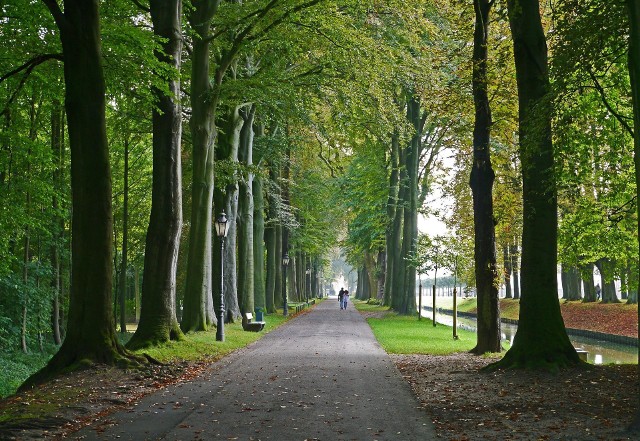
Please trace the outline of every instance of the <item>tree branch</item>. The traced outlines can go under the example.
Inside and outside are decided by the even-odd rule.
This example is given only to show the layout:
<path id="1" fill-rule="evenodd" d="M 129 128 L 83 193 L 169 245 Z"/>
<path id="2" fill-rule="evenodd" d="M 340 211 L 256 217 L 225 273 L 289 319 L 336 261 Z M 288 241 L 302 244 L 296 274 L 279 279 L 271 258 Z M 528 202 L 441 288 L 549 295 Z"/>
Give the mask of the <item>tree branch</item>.
<path id="1" fill-rule="evenodd" d="M 34 67 L 50 59 L 56 59 L 63 62 L 62 54 L 42 54 L 34 57 L 15 69 L 3 75 L 0 79 L 0 83 L 26 69 L 30 72 Z"/>
<path id="2" fill-rule="evenodd" d="M 625 120 L 624 117 L 614 110 L 608 101 L 603 87 L 602 87 L 597 78 L 590 68 L 587 67 L 587 70 L 593 82 L 596 89 L 599 93 L 601 97 L 603 103 L 607 109 L 622 125 L 631 136 L 634 139 L 634 131 Z"/>
<path id="3" fill-rule="evenodd" d="M 138 8 L 145 12 L 150 13 L 150 7 L 148 7 L 144 5 L 138 0 L 131 0 Z"/>
<path id="4" fill-rule="evenodd" d="M 58 0 L 42 0 L 45 5 L 49 10 L 53 17 L 59 29 L 62 31 L 68 26 L 68 23 L 57 1 Z"/>
<path id="5" fill-rule="evenodd" d="M 287 18 L 292 14 L 308 8 L 317 4 L 322 0 L 310 0 L 309 2 L 303 3 L 282 14 L 282 16 L 275 20 L 260 32 L 248 38 L 249 42 L 260 38 L 274 28 L 281 24 Z"/>
<path id="6" fill-rule="evenodd" d="M 0 83 L 24 70 L 25 71 L 16 89 L 7 102 L 4 108 L 0 113 L 0 117 L 8 111 L 9 107 L 13 102 L 23 87 L 28 77 L 35 67 L 51 59 L 55 59 L 63 61 L 63 57 L 62 54 L 45 54 L 43 55 L 38 55 L 14 70 L 4 75 L 0 79 Z"/>

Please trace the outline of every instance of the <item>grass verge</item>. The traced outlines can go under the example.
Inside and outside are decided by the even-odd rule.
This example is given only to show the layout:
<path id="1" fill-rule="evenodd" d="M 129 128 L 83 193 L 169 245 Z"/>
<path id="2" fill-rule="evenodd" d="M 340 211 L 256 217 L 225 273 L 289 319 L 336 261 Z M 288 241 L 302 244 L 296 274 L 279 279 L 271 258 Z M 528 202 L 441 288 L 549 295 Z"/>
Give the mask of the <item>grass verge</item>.
<path id="1" fill-rule="evenodd" d="M 377 305 L 372 305 L 359 301 L 353 302 L 359 311 L 366 312 L 373 315 L 366 319 L 373 331 L 376 338 L 388 354 L 418 354 L 445 355 L 457 352 L 468 351 L 476 345 L 476 333 L 458 329 L 458 340 L 453 339 L 451 327 L 440 324 L 434 327 L 432 321 L 425 318 L 418 320 L 416 315 L 410 316 L 403 316 L 391 311 L 386 307 Z"/>
<path id="2" fill-rule="evenodd" d="M 210 361 L 216 360 L 259 339 L 266 333 L 276 328 L 293 316 L 291 310 L 288 318 L 282 317 L 282 311 L 280 310 L 275 314 L 265 315 L 266 324 L 264 330 L 258 333 L 243 331 L 240 321 L 225 325 L 225 342 L 219 342 L 215 341 L 216 329 L 211 327 L 210 331 L 187 334 L 182 341 L 172 341 L 157 347 L 136 351 L 139 354 L 145 353 L 164 363 L 181 362 Z M 37 352 L 25 354 L 20 351 L 0 351 L 0 365 L 4 368 L 0 369 L 0 399 L 14 394 L 19 386 L 32 374 L 42 368 L 58 349 L 53 345 L 47 345 L 42 352 Z M 118 338 L 123 345 L 131 337 L 131 333 L 123 334 L 119 333 Z"/>

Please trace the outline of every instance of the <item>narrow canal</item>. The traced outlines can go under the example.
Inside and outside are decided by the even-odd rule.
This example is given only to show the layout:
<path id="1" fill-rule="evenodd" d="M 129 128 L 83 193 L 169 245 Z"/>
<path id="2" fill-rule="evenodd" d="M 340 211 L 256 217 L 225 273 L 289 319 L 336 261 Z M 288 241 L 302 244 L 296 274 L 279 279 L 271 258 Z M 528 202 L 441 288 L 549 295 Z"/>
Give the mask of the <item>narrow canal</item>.
<path id="1" fill-rule="evenodd" d="M 569 335 L 571 341 L 576 348 L 581 348 L 588 351 L 587 358 L 588 362 L 594 364 L 631 364 L 638 363 L 638 350 L 636 346 L 619 344 L 580 336 L 575 336 Z M 501 323 L 502 340 L 512 345 L 517 328 L 516 325 Z M 475 319 L 458 317 L 457 321 L 459 329 L 460 328 L 476 332 L 476 323 Z M 452 327 L 453 322 L 453 316 L 437 312 L 435 321 Z M 423 309 L 422 316 L 430 319 L 432 317 L 431 312 Z"/>

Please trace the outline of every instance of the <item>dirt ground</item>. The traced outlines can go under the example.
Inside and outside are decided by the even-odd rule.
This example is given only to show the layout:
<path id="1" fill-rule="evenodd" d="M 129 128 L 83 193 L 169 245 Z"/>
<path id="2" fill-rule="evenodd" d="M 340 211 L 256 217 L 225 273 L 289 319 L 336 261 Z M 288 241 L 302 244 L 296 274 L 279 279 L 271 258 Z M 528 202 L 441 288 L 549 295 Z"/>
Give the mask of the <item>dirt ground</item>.
<path id="1" fill-rule="evenodd" d="M 638 401 L 637 365 L 612 365 L 564 370 L 556 374 L 536 371 L 507 371 L 487 372 L 479 370 L 490 363 L 491 359 L 465 354 L 456 354 L 448 356 L 411 355 L 407 356 L 393 355 L 393 360 L 436 425 L 436 431 L 441 439 L 454 441 L 489 440 L 608 440 L 636 440 L 640 437 L 625 432 L 626 427 L 633 419 Z"/>

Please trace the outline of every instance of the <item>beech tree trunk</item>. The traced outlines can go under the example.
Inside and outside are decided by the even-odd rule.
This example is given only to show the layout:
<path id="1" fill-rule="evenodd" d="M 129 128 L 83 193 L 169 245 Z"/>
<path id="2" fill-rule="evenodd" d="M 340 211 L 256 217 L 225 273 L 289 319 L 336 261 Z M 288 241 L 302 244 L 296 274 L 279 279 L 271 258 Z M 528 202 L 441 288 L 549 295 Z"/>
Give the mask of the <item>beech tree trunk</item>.
<path id="1" fill-rule="evenodd" d="M 416 253 L 416 246 L 418 234 L 417 221 L 418 189 L 418 171 L 421 141 L 421 125 L 420 102 L 418 98 L 412 95 L 408 100 L 407 107 L 407 119 L 413 125 L 414 134 L 406 150 L 405 163 L 407 182 L 404 201 L 406 205 L 403 211 L 403 219 L 401 257 L 400 264 L 403 268 L 404 287 L 396 293 L 400 297 L 398 307 L 394 309 L 400 314 L 409 315 L 415 314 L 416 308 L 416 279 L 417 273 L 415 267 L 407 264 L 408 259 Z"/>
<path id="2" fill-rule="evenodd" d="M 254 176 L 253 185 L 254 207 L 253 242 L 254 270 L 254 297 L 255 307 L 267 312 L 266 290 L 265 279 L 265 215 L 264 194 L 262 178 L 259 174 Z M 264 137 L 264 128 L 262 124 L 256 124 L 256 136 L 260 137 Z M 262 158 L 260 157 L 255 157 L 256 165 L 260 165 Z"/>
<path id="3" fill-rule="evenodd" d="M 512 246 L 510 246 L 509 252 L 511 259 L 511 264 L 513 283 L 513 299 L 520 299 L 520 279 L 519 275 L 518 254 L 518 245 L 516 241 Z"/>
<path id="4" fill-rule="evenodd" d="M 470 352 L 477 354 L 501 351 L 501 342 L 498 286 L 499 282 L 496 259 L 492 190 L 495 177 L 490 158 L 490 133 L 492 121 L 487 88 L 487 52 L 489 17 L 491 5 L 489 0 L 474 0 L 475 20 L 473 63 L 473 78 L 472 85 L 475 109 L 475 119 L 473 141 L 473 165 L 469 183 L 473 193 L 475 245 L 474 250 L 475 274 L 477 293 L 477 344 Z"/>
<path id="5" fill-rule="evenodd" d="M 519 326 L 512 346 L 501 361 L 495 363 L 494 367 L 525 367 L 538 366 L 552 369 L 581 362 L 567 335 L 558 300 L 557 277 L 557 192 L 553 173 L 554 161 L 551 127 L 551 111 L 547 95 L 549 84 L 546 40 L 541 21 L 538 0 L 508 0 L 508 14 L 513 41 L 519 104 L 519 138 L 523 185 L 523 222 L 521 266 L 522 296 L 520 303 Z"/>
<path id="6" fill-rule="evenodd" d="M 603 258 L 595 262 L 595 264 L 599 271 L 601 276 L 602 298 L 602 303 L 619 303 L 620 301 L 617 297 L 614 279 L 614 264 L 608 259 Z"/>
<path id="7" fill-rule="evenodd" d="M 212 222 L 214 175 L 214 150 L 217 134 L 215 123 L 215 114 L 218 102 L 218 95 L 211 82 L 210 65 L 211 20 L 217 10 L 219 0 L 193 0 L 189 21 L 197 36 L 193 39 L 191 85 L 191 99 L 192 113 L 190 122 L 193 148 L 192 159 L 193 165 L 191 190 L 192 194 L 187 269 L 181 328 L 184 332 L 206 330 L 208 319 L 212 318 L 208 312 L 209 299 L 212 292 Z"/>
<path id="8" fill-rule="evenodd" d="M 66 337 L 60 349 L 43 369 L 33 375 L 23 384 L 22 388 L 29 387 L 68 367 L 87 360 L 111 364 L 128 359 L 128 354 L 116 339 L 112 309 L 113 267 L 111 246 L 113 222 L 111 200 L 111 178 L 105 120 L 105 86 L 101 61 L 99 2 L 95 0 L 65 0 L 64 13 L 54 1 L 45 1 L 59 28 L 64 57 L 65 103 L 71 152 L 72 220 L 72 275 L 68 322 Z"/>
<path id="9" fill-rule="evenodd" d="M 121 266 L 120 275 L 120 295 L 119 299 L 120 315 L 120 333 L 126 333 L 126 319 L 125 315 L 126 305 L 126 282 L 128 250 L 128 221 L 129 175 L 129 161 L 128 157 L 129 153 L 129 140 L 125 138 L 124 153 L 124 178 L 123 223 L 122 246 Z"/>
<path id="10" fill-rule="evenodd" d="M 182 13 L 182 0 L 151 0 L 150 5 L 154 34 L 162 38 L 162 50 L 155 53 L 157 60 L 175 70 L 173 77 L 167 81 L 169 94 L 154 88 L 153 92 L 156 102 L 152 115 L 153 135 L 153 171 L 151 215 L 146 237 L 144 266 L 140 309 L 135 312 L 139 317 L 138 326 L 127 347 L 136 349 L 160 344 L 170 340 L 180 340 L 182 336 L 176 314 L 176 279 L 179 248 L 182 229 L 182 184 L 181 151 L 182 118 L 180 100 L 180 81 L 178 76 L 181 65 L 182 41 L 181 23 Z M 139 274 L 136 269 L 136 287 Z"/>
<path id="11" fill-rule="evenodd" d="M 55 189 L 52 201 L 52 206 L 54 215 L 54 219 L 51 228 L 53 239 L 51 247 L 51 264 L 53 271 L 51 286 L 53 290 L 52 309 L 52 332 L 54 343 L 59 346 L 62 342 L 61 334 L 60 311 L 62 288 L 62 277 L 61 272 L 62 268 L 60 256 L 60 247 L 63 241 L 64 221 L 61 216 L 57 215 L 60 208 L 60 203 L 56 193 L 61 190 L 62 169 L 63 135 L 64 131 L 61 104 L 55 99 L 53 106 L 51 117 L 51 143 L 53 163 L 53 171 L 52 178 Z"/>
<path id="12" fill-rule="evenodd" d="M 384 285 L 383 304 L 386 306 L 392 306 L 393 281 L 395 260 L 395 251 L 400 243 L 395 241 L 400 239 L 396 227 L 396 213 L 398 209 L 399 175 L 399 159 L 400 151 L 398 134 L 393 134 L 391 141 L 389 191 L 387 203 L 386 253 L 384 277 Z"/>
<path id="13" fill-rule="evenodd" d="M 627 0 L 630 28 L 628 61 L 632 100 L 633 105 L 634 127 L 635 132 L 634 141 L 634 156 L 636 191 L 636 195 L 637 199 L 636 204 L 637 229 L 638 237 L 640 237 L 640 199 L 640 134 L 637 133 L 640 129 L 640 0 Z M 638 399 L 636 406 L 635 420 L 629 428 L 637 433 L 640 431 L 640 388 L 637 393 Z M 635 290 L 635 297 L 637 303 L 637 291 L 640 286 L 640 271 L 635 267 L 635 279 L 632 284 Z M 640 258 L 640 241 L 636 259 L 636 265 Z M 640 322 L 640 307 L 638 310 L 638 319 Z M 638 364 L 638 373 L 640 376 L 640 364 Z M 640 327 L 637 334 L 640 340 Z"/>
<path id="14" fill-rule="evenodd" d="M 503 247 L 504 276 L 505 290 L 505 298 L 510 299 L 513 297 L 511 283 L 511 275 L 512 271 L 511 266 L 511 258 L 509 254 L 509 247 L 505 244 Z"/>
<path id="15" fill-rule="evenodd" d="M 593 274 L 594 270 L 594 265 L 592 264 L 582 265 L 581 269 L 583 284 L 584 295 L 583 302 L 596 302 L 597 298 Z"/>
<path id="16" fill-rule="evenodd" d="M 253 173 L 248 173 L 245 179 L 240 179 L 239 186 L 238 217 L 237 221 L 238 229 L 238 245 L 237 249 L 238 269 L 238 299 L 241 313 L 254 313 L 255 306 L 254 299 L 254 240 L 253 236 L 254 224 Z M 241 164 L 248 167 L 253 165 L 253 141 L 254 137 L 253 124 L 255 112 L 255 105 L 241 110 L 240 115 L 244 121 L 240 135 L 238 159 Z"/>

